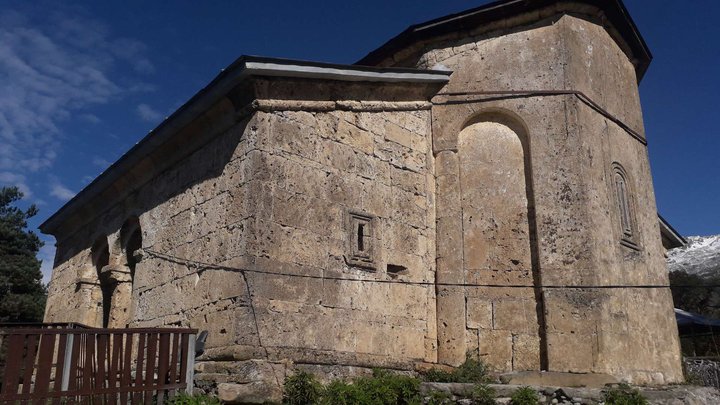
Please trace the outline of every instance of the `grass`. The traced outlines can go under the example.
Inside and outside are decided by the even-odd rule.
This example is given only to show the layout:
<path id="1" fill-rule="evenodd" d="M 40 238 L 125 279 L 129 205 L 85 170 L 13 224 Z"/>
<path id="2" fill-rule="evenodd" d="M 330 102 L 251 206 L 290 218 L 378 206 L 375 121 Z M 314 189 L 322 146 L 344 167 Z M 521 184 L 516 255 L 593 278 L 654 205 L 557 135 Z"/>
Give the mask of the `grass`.
<path id="1" fill-rule="evenodd" d="M 512 394 L 510 404 L 513 405 L 539 405 L 539 397 L 536 391 L 531 388 L 526 386 L 518 389 Z"/>
<path id="2" fill-rule="evenodd" d="M 222 405 L 218 398 L 209 395 L 203 394 L 196 394 L 190 395 L 186 393 L 180 393 L 167 402 L 171 405 Z"/>
<path id="3" fill-rule="evenodd" d="M 487 383 L 491 381 L 488 375 L 488 369 L 486 365 L 475 357 L 470 354 L 468 354 L 464 363 L 450 372 L 439 369 L 431 369 L 422 373 L 421 376 L 424 381 L 446 383 Z"/>
<path id="4" fill-rule="evenodd" d="M 648 405 L 649 403 L 645 397 L 636 389 L 633 388 L 626 384 L 620 384 L 618 387 L 610 389 L 604 393 L 604 402 L 608 405 Z"/>
<path id="5" fill-rule="evenodd" d="M 310 374 L 303 372 L 299 372 L 286 379 L 285 384 L 283 403 L 290 405 L 396 405 L 422 405 L 422 398 L 419 391 L 420 381 L 412 377 L 394 374 L 383 370 L 373 370 L 373 375 L 369 377 L 358 377 L 349 382 L 341 380 L 336 380 L 324 387 Z"/>
<path id="6" fill-rule="evenodd" d="M 495 399 L 496 397 L 496 391 L 491 387 L 486 384 L 476 384 L 473 388 L 470 395 L 470 399 L 472 399 L 474 405 L 496 405 L 497 403 Z"/>

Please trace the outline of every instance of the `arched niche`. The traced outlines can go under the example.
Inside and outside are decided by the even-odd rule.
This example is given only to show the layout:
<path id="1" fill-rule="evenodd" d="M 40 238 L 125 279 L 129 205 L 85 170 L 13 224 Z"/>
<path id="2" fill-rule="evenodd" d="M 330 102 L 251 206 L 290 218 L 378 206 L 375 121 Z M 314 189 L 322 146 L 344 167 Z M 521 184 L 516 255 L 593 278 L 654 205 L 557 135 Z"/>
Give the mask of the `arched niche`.
<path id="1" fill-rule="evenodd" d="M 475 351 L 497 371 L 545 369 L 547 365 L 540 273 L 538 267 L 536 230 L 529 137 L 525 125 L 512 113 L 500 111 L 489 111 L 474 116 L 466 122 L 457 139 L 459 202 L 462 233 L 461 251 L 464 282 L 474 286 L 465 288 L 466 333 L 478 334 L 478 348 L 468 347 L 469 351 Z"/>
<path id="2" fill-rule="evenodd" d="M 126 266 L 130 274 L 131 278 L 134 282 L 136 266 L 139 261 L 139 254 L 138 250 L 142 248 L 142 232 L 138 216 L 132 216 L 126 220 L 121 228 L 119 242 L 120 243 L 119 250 L 122 254 L 121 263 Z"/>
<path id="3" fill-rule="evenodd" d="M 531 212 L 533 205 L 531 174 L 527 133 L 523 124 L 507 113 L 493 111 L 477 115 L 468 121 L 458 136 L 458 150 L 460 190 L 464 236 L 464 266 L 467 272 L 511 270 L 532 271 L 531 226 Z"/>

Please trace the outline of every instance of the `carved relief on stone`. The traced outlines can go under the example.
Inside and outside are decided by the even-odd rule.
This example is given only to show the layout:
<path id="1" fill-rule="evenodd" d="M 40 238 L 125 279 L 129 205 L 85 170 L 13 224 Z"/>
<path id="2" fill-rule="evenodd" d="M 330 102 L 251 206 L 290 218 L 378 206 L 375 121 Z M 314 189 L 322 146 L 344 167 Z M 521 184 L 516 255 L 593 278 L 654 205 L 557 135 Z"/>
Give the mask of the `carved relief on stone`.
<path id="1" fill-rule="evenodd" d="M 620 236 L 620 243 L 624 246 L 638 250 L 640 249 L 638 239 L 632 194 L 632 188 L 629 184 L 627 174 L 623 167 L 615 161 L 612 165 L 613 184 L 617 210 L 618 210 L 618 217 Z"/>

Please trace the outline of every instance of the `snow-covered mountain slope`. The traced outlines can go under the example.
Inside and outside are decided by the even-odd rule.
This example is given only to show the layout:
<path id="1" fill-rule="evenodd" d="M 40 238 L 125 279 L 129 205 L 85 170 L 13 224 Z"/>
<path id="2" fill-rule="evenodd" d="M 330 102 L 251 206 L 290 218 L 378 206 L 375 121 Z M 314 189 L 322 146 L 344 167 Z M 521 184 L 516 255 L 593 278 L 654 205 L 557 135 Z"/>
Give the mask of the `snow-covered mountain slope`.
<path id="1" fill-rule="evenodd" d="M 702 276 L 720 276 L 720 235 L 715 235 L 711 236 L 693 236 L 687 237 L 688 245 L 685 247 L 672 249 L 668 253 L 668 257 L 667 262 L 669 271 L 684 271 L 690 274 L 694 274 Z"/>

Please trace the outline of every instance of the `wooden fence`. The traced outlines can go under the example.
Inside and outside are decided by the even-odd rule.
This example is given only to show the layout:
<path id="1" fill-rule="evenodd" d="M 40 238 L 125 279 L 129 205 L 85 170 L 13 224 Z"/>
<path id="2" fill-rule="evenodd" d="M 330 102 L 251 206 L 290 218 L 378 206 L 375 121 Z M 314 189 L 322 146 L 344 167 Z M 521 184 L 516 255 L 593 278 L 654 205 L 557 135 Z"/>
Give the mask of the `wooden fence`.
<path id="1" fill-rule="evenodd" d="M 98 329 L 76 324 L 49 324 L 44 325 L 0 326 L 0 404 L 31 403 L 141 404 L 160 403 L 180 390 L 192 392 L 196 329 L 160 328 Z"/>

